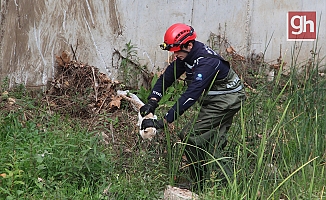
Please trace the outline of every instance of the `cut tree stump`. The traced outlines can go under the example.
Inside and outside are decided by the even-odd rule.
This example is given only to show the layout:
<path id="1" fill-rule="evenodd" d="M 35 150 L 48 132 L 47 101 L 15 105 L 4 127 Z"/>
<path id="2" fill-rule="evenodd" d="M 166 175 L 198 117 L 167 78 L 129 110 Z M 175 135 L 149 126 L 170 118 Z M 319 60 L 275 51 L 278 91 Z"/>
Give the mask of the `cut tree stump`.
<path id="1" fill-rule="evenodd" d="M 196 194 L 186 189 L 182 189 L 168 185 L 165 191 L 164 192 L 164 200 L 198 200 L 199 198 L 200 197 Z"/>

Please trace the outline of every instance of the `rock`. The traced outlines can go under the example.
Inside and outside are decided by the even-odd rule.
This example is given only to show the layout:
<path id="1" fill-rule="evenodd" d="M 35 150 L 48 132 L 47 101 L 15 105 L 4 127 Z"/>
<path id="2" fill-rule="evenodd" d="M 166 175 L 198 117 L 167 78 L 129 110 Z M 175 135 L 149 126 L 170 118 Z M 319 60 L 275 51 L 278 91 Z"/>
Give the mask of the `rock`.
<path id="1" fill-rule="evenodd" d="M 198 200 L 199 198 L 200 197 L 196 194 L 186 189 L 182 189 L 168 185 L 165 191 L 164 192 L 164 200 Z"/>
<path id="2" fill-rule="evenodd" d="M 16 103 L 16 100 L 14 98 L 10 98 L 10 96 L 7 100 L 10 105 L 12 105 Z"/>

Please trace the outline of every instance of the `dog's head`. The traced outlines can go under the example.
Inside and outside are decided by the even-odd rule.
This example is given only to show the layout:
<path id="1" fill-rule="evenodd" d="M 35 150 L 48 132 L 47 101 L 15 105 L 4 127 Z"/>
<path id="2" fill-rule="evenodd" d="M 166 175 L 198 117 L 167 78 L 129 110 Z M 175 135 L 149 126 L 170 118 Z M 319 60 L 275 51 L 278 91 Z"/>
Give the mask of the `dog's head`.
<path id="1" fill-rule="evenodd" d="M 140 129 L 140 134 L 143 139 L 146 140 L 146 139 L 151 140 L 153 139 L 157 132 L 157 129 L 153 127 L 149 127 L 143 130 Z M 138 113 L 138 117 L 139 117 L 138 121 L 137 126 L 141 127 L 141 126 L 143 119 L 157 119 L 157 116 L 152 114 L 153 113 L 150 113 L 147 115 L 143 117 L 141 116 L 139 112 Z"/>
<path id="2" fill-rule="evenodd" d="M 152 127 L 149 127 L 143 130 L 140 130 L 140 134 L 143 139 L 146 140 L 146 139 L 151 140 L 153 139 L 157 132 L 156 128 Z"/>

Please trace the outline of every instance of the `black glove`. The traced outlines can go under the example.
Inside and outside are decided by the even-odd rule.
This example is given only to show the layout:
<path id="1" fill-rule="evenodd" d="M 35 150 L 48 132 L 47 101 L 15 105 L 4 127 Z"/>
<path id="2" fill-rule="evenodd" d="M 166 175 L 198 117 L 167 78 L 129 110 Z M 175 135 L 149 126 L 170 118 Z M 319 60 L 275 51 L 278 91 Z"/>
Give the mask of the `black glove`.
<path id="1" fill-rule="evenodd" d="M 140 113 L 142 117 L 143 117 L 149 114 L 149 113 L 153 113 L 154 115 L 155 110 L 158 106 L 158 102 L 156 100 L 150 99 L 149 99 L 147 104 L 143 105 L 140 109 Z"/>
<path id="2" fill-rule="evenodd" d="M 153 127 L 157 129 L 161 129 L 164 128 L 164 124 L 163 119 L 159 120 L 153 119 L 144 119 L 142 122 L 141 126 L 141 130 L 144 130 L 149 127 Z"/>

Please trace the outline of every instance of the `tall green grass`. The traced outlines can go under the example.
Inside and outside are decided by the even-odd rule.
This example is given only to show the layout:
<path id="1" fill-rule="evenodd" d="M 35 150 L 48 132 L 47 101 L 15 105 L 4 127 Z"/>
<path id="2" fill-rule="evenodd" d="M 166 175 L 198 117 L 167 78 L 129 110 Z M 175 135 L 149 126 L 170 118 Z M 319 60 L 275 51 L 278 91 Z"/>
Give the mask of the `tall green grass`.
<path id="1" fill-rule="evenodd" d="M 234 126 L 230 132 L 230 140 L 234 142 L 229 147 L 230 153 L 234 152 L 234 157 L 236 161 L 235 176 L 235 181 L 226 188 L 219 190 L 214 190 L 212 194 L 207 196 L 207 199 L 227 197 L 233 199 L 257 199 L 258 197 L 262 199 L 323 199 L 326 195 L 324 189 L 326 185 L 325 178 L 326 148 L 325 139 L 325 128 L 326 124 L 325 117 L 325 95 L 326 83 L 325 79 L 319 76 L 316 68 L 312 68 L 305 80 L 301 78 L 297 74 L 293 72 L 291 77 L 281 77 L 280 73 L 273 84 L 270 91 L 263 87 L 255 93 L 250 93 L 248 100 L 235 120 Z M 291 70 L 296 71 L 295 67 Z"/>

